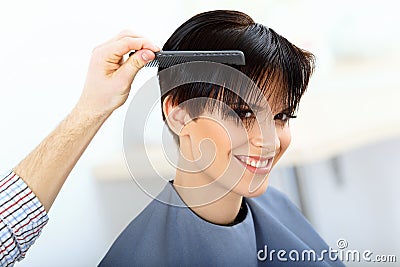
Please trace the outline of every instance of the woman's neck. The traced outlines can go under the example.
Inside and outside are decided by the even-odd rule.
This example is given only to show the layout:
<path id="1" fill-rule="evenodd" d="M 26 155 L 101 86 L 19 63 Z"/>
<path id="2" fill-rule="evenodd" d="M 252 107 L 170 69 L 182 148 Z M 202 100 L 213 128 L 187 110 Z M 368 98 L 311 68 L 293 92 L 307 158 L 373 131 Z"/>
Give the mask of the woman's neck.
<path id="1" fill-rule="evenodd" d="M 190 207 L 192 211 L 202 218 L 212 223 L 223 225 L 231 224 L 234 221 L 238 214 L 240 209 L 243 197 L 232 191 L 229 191 L 225 188 L 216 182 L 211 181 L 210 178 L 201 172 L 195 173 L 191 173 L 183 172 L 178 169 L 173 184 L 176 190 L 186 205 Z"/>

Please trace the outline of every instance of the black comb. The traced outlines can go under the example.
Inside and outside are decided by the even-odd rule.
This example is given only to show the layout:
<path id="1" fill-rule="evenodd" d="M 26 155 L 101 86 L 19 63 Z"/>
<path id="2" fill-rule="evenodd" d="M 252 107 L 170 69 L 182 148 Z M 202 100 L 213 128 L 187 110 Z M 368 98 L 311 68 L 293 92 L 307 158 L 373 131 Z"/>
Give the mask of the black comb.
<path id="1" fill-rule="evenodd" d="M 145 65 L 145 67 L 164 67 L 166 68 L 178 64 L 195 61 L 209 61 L 219 63 L 235 65 L 245 65 L 245 58 L 243 52 L 238 50 L 222 50 L 220 51 L 165 51 L 155 52 L 155 59 Z M 130 56 L 135 52 L 132 52 L 128 55 Z"/>

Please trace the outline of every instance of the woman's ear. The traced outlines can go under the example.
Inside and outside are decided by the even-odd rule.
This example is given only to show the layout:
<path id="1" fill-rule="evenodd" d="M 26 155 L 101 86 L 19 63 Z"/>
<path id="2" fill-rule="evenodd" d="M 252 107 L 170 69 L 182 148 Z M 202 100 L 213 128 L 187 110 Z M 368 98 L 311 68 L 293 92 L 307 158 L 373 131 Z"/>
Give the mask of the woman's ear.
<path id="1" fill-rule="evenodd" d="M 169 127 L 176 135 L 180 136 L 184 133 L 182 131 L 183 128 L 190 119 L 190 117 L 186 110 L 185 110 L 178 105 L 174 106 L 172 102 L 172 97 L 169 95 L 164 99 L 163 104 L 163 112 L 165 116 L 166 120 L 167 123 Z"/>

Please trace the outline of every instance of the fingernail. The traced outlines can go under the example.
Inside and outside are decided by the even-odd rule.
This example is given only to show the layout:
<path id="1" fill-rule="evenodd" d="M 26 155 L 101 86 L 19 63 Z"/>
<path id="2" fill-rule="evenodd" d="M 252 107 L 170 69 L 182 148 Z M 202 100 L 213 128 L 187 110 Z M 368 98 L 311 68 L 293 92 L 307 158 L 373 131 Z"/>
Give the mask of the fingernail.
<path id="1" fill-rule="evenodd" d="M 144 51 L 142 54 L 142 59 L 146 61 L 149 61 L 149 55 L 146 54 L 150 52 L 146 51 Z"/>

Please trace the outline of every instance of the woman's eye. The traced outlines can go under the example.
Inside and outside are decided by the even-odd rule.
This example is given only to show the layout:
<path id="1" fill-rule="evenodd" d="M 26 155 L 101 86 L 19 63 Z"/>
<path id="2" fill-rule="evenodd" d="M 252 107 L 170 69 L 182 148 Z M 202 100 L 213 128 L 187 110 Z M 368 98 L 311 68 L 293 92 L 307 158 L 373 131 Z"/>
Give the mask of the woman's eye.
<path id="1" fill-rule="evenodd" d="M 283 113 L 278 113 L 280 114 L 275 115 L 274 120 L 280 120 L 285 122 L 288 121 L 289 118 L 287 114 Z"/>
<path id="2" fill-rule="evenodd" d="M 254 114 L 252 110 L 246 109 L 235 109 L 234 111 L 238 117 L 240 117 L 242 119 L 248 119 L 254 117 Z"/>
<path id="3" fill-rule="evenodd" d="M 284 113 L 280 113 L 274 116 L 274 120 L 278 120 L 286 123 L 287 122 L 288 122 L 290 118 L 296 118 L 296 116 L 294 116 Z"/>

